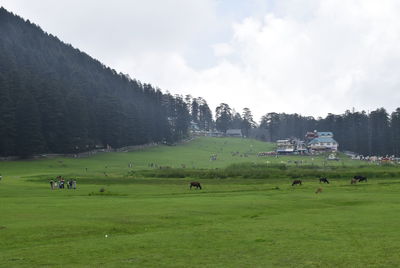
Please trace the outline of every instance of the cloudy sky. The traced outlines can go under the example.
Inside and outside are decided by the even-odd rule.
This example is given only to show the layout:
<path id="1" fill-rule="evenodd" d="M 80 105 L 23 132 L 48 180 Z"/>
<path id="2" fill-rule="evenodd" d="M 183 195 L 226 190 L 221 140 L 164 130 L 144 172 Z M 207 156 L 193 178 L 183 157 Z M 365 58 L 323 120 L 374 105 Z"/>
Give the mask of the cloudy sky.
<path id="1" fill-rule="evenodd" d="M 397 0 L 179 0 L 112 0 L 0 0 L 1 6 L 39 25 L 46 31 L 55 35 L 115 69 L 141 81 L 149 83 L 171 93 L 204 97 L 213 109 L 222 101 L 239 111 L 248 106 L 257 119 L 269 112 L 300 113 L 304 115 L 324 116 L 328 113 L 342 113 L 347 109 L 372 110 L 383 106 L 390 112 L 400 105 L 400 4 Z"/>

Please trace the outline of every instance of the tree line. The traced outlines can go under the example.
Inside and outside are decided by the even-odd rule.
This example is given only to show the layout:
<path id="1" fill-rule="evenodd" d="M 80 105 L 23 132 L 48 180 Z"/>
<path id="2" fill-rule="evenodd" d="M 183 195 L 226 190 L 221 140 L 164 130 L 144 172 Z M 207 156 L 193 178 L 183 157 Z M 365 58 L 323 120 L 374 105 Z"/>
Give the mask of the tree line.
<path id="1" fill-rule="evenodd" d="M 273 142 L 279 139 L 291 137 L 303 138 L 307 130 L 332 131 L 342 150 L 348 150 L 368 155 L 400 154 L 400 108 L 390 114 L 383 108 L 368 113 L 364 112 L 348 111 L 340 115 L 330 114 L 324 118 L 319 118 L 283 113 L 269 113 L 263 116 L 259 124 L 255 123 L 251 110 L 245 107 L 240 113 L 225 103 L 218 105 L 213 114 L 205 99 L 198 97 L 173 95 L 169 93 L 164 93 L 158 88 L 131 78 L 108 67 L 85 53 L 62 42 L 56 37 L 43 31 L 40 27 L 13 14 L 0 7 L 0 156 L 19 156 L 24 157 L 40 153 L 75 153 L 99 147 L 118 147 L 156 142 L 171 144 L 188 137 L 191 126 L 195 124 L 199 130 L 208 131 L 218 130 L 224 133 L 230 128 L 241 129 L 244 136 Z"/>
<path id="2" fill-rule="evenodd" d="M 294 137 L 303 138 L 306 132 L 315 130 L 322 131 L 332 131 L 334 134 L 334 139 L 338 141 L 341 151 L 346 150 L 365 155 L 378 155 L 382 156 L 389 155 L 393 155 L 400 156 L 400 107 L 390 114 L 383 108 L 380 108 L 368 113 L 364 111 L 352 111 L 348 110 L 344 113 L 339 115 L 329 114 L 324 118 L 305 117 L 297 114 L 275 113 L 268 113 L 262 117 L 259 127 L 260 130 L 265 130 L 261 134 L 257 133 L 260 139 L 271 141 L 275 141 L 278 139 Z"/>

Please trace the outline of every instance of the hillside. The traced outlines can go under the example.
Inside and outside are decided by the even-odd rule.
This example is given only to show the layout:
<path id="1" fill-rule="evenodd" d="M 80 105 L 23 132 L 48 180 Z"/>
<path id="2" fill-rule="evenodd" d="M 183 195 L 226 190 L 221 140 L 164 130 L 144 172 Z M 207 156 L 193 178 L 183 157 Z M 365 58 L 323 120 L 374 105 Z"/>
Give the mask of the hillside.
<path id="1" fill-rule="evenodd" d="M 293 167 L 297 166 L 296 161 L 302 166 L 308 167 L 312 164 L 316 167 L 333 166 L 346 168 L 354 168 L 371 166 L 366 162 L 352 160 L 343 156 L 340 161 L 326 162 L 326 156 L 276 156 L 258 157 L 257 153 L 274 150 L 274 144 L 250 139 L 226 138 L 201 137 L 175 146 L 169 146 L 163 145 L 138 151 L 114 153 L 99 153 L 87 158 L 62 158 L 62 157 L 38 160 L 0 161 L 0 171 L 4 178 L 11 178 L 33 176 L 37 176 L 45 180 L 49 177 L 61 175 L 92 179 L 97 178 L 114 177 L 126 176 L 129 172 L 134 171 L 140 172 L 144 170 L 161 171 L 154 175 L 164 176 L 163 171 L 174 170 L 190 175 L 192 170 L 206 169 L 210 170 L 223 169 L 231 165 L 243 163 L 243 171 L 250 170 L 245 164 L 270 165 L 285 165 Z M 269 169 L 253 175 L 253 177 L 261 175 L 265 172 L 270 173 Z M 235 170 L 236 175 L 242 175 L 241 171 Z M 286 174 L 285 172 L 278 172 L 280 176 Z M 211 160 L 211 156 L 215 156 L 215 160 Z M 161 170 L 160 167 L 169 168 Z M 299 172 L 295 170 L 288 173 Z"/>
<path id="2" fill-rule="evenodd" d="M 106 172 L 110 175 L 123 175 L 132 169 L 136 170 L 149 169 L 149 164 L 153 163 L 158 166 L 168 166 L 172 168 L 181 168 L 183 164 L 188 168 L 221 168 L 234 163 L 243 162 L 258 161 L 262 162 L 266 159 L 256 157 L 258 152 L 272 150 L 274 145 L 270 143 L 262 142 L 250 139 L 224 138 L 216 138 L 203 137 L 175 146 L 169 146 L 163 145 L 139 151 L 115 153 L 100 153 L 88 158 L 57 158 L 37 160 L 13 161 L 0 161 L 0 169 L 3 176 L 47 175 L 54 174 L 59 174 L 79 176 L 85 176 L 86 172 L 85 167 L 92 173 L 102 174 Z M 217 161 L 210 161 L 211 155 L 217 155 Z M 237 155 L 232 157 L 232 152 L 241 152 Z M 239 157 L 245 153 L 248 153 L 248 157 Z M 132 163 L 132 168 L 129 168 L 129 163 Z"/>

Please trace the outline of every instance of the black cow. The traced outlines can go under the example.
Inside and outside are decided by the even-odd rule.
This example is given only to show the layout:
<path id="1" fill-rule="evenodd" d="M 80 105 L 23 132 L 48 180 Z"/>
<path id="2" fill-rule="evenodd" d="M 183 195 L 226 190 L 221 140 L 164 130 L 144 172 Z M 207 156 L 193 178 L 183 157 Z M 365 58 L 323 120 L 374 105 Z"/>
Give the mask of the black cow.
<path id="1" fill-rule="evenodd" d="M 365 181 L 366 182 L 367 182 L 367 178 L 363 176 L 357 175 L 353 177 L 353 178 L 359 182 Z"/>
<path id="2" fill-rule="evenodd" d="M 319 181 L 321 184 L 322 182 L 325 183 L 329 184 L 329 182 L 327 178 L 325 176 L 324 178 L 320 178 Z"/>
<path id="3" fill-rule="evenodd" d="M 201 190 L 202 188 L 200 183 L 198 182 L 190 182 L 190 189 L 192 189 L 192 187 L 196 187 L 194 188 L 199 189 Z"/>
<path id="4" fill-rule="evenodd" d="M 302 185 L 302 181 L 300 180 L 294 180 L 292 184 L 292 186 L 297 185 L 297 184 Z"/>

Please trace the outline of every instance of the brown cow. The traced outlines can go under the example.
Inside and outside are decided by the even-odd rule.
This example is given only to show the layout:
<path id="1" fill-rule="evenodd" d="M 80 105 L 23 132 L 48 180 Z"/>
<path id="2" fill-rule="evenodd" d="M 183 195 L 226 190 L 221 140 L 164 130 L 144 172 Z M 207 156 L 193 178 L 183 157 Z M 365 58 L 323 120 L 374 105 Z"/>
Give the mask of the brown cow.
<path id="1" fill-rule="evenodd" d="M 195 189 L 200 189 L 201 191 L 202 188 L 200 183 L 198 182 L 190 182 L 190 189 L 193 187 L 197 188 Z"/>
<path id="2" fill-rule="evenodd" d="M 297 184 L 302 185 L 302 181 L 300 180 L 294 180 L 292 184 L 292 186 L 297 185 Z"/>

